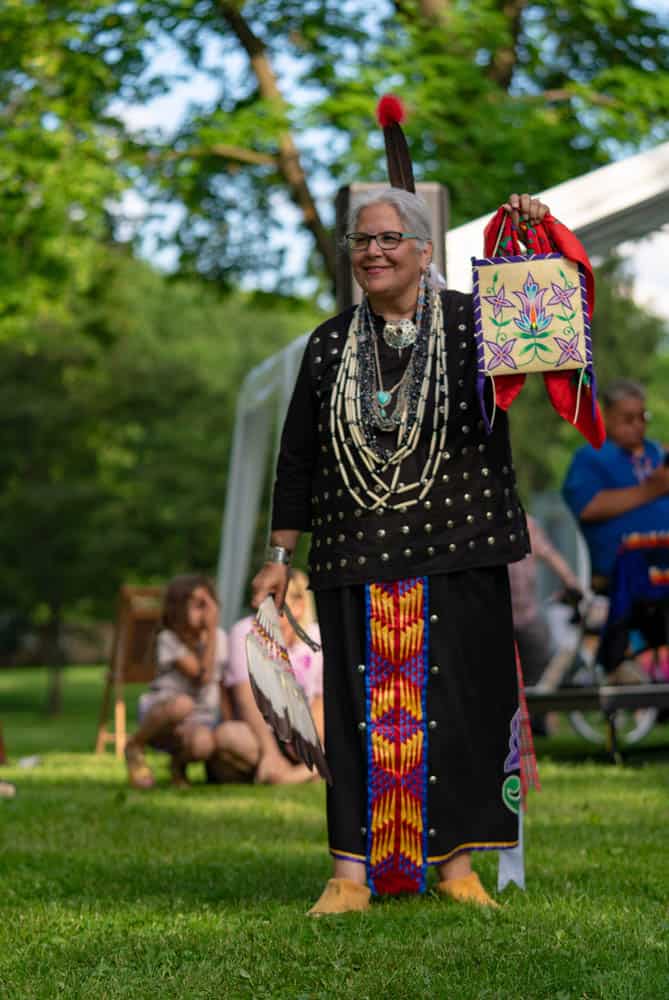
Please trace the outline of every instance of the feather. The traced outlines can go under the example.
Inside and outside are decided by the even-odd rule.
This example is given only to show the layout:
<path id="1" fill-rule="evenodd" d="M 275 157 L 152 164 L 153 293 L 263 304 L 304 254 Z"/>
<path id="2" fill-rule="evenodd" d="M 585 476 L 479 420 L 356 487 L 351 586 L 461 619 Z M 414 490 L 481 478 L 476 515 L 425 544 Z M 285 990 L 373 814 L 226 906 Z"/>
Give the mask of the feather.
<path id="1" fill-rule="evenodd" d="M 377 106 L 377 118 L 383 129 L 389 180 L 391 186 L 399 188 L 415 193 L 415 183 L 409 150 L 401 124 L 405 118 L 405 111 L 401 100 L 393 95 L 385 95 L 380 100 Z"/>
<path id="2" fill-rule="evenodd" d="M 310 768 L 315 768 L 332 785 L 332 778 L 309 707 L 307 699 L 293 672 L 283 641 L 277 610 L 272 597 L 268 597 L 261 603 L 251 630 L 246 639 L 246 648 L 250 682 L 259 711 L 280 741 L 291 744 L 298 758 Z"/>

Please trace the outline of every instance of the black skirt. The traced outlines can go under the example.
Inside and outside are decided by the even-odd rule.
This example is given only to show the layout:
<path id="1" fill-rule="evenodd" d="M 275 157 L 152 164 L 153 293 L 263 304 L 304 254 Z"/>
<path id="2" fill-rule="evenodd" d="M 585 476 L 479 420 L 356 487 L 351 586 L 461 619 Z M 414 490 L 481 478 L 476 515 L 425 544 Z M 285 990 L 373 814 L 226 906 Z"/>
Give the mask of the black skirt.
<path id="1" fill-rule="evenodd" d="M 394 789 L 389 774 L 374 767 L 370 730 L 374 730 L 375 754 L 381 740 L 385 762 L 401 758 L 387 756 L 384 742 L 393 727 L 378 728 L 388 718 L 375 709 L 374 674 L 378 661 L 370 621 L 374 617 L 369 598 L 375 587 L 393 588 L 393 584 L 352 586 L 315 592 L 324 653 L 325 740 L 327 756 L 334 780 L 327 794 L 328 841 L 332 855 L 366 863 L 369 883 L 376 892 L 423 889 L 426 864 L 440 864 L 462 851 L 511 848 L 517 844 L 519 796 L 518 695 L 509 586 L 506 565 L 419 578 L 424 629 L 424 645 L 409 662 L 417 696 L 408 695 L 402 686 L 402 705 L 413 705 L 413 714 L 397 709 L 395 730 L 407 741 L 407 717 L 422 754 L 411 774 L 396 772 Z M 400 795 L 409 784 L 410 801 L 405 810 L 418 836 L 394 858 L 399 877 L 386 876 L 392 850 L 386 843 L 379 851 L 379 809 L 387 816 L 390 806 L 378 800 L 379 792 Z M 394 584 L 404 594 L 405 582 Z M 403 680 L 394 685 L 398 693 Z"/>

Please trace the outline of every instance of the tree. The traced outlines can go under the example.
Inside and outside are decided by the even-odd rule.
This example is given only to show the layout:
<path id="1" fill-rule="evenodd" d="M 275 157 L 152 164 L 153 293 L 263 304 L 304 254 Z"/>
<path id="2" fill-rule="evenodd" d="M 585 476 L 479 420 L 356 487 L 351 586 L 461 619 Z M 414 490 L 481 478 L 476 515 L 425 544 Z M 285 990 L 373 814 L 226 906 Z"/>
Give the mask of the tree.
<path id="1" fill-rule="evenodd" d="M 164 148 L 147 139 L 164 188 L 188 209 L 177 234 L 185 261 L 212 275 L 238 274 L 267 262 L 267 234 L 279 228 L 279 209 L 289 197 L 297 208 L 302 226 L 312 234 L 321 272 L 334 282 L 334 263 L 328 237 L 329 211 L 319 212 L 314 192 L 325 177 L 340 181 L 381 179 L 382 140 L 373 127 L 373 108 L 378 95 L 388 88 L 402 92 L 412 112 L 407 127 L 419 179 L 441 181 L 449 187 L 456 224 L 500 203 L 512 188 L 539 190 L 607 162 L 623 150 L 666 137 L 669 127 L 669 54 L 667 27 L 631 0 L 599 3 L 486 0 L 454 4 L 445 0 L 410 0 L 376 5 L 372 18 L 362 2 L 204 2 L 185 9 L 169 0 L 150 4 L 155 24 L 179 24 L 186 58 L 201 67 L 208 62 L 219 85 L 218 96 L 206 106 L 193 106 L 184 123 Z M 239 57 L 249 71 L 239 73 Z"/>
<path id="2" fill-rule="evenodd" d="M 109 203 L 128 185 L 118 168 L 123 126 L 110 111 L 110 101 L 137 79 L 145 60 L 140 47 L 142 25 L 129 11 L 122 17 L 117 4 L 88 0 L 42 4 L 12 0 L 4 4 L 0 26 L 0 244 L 0 338 L 24 334 L 33 323 L 49 325 L 66 321 L 72 300 L 88 284 L 94 244 L 110 235 Z"/>
<path id="3" fill-rule="evenodd" d="M 190 282 L 173 283 L 119 249 L 101 254 L 94 269 L 95 280 L 75 304 L 71 323 L 0 343 L 0 546 L 3 556 L 0 603 L 29 615 L 55 637 L 67 614 L 108 614 L 121 581 L 161 579 L 186 569 L 211 571 L 216 561 L 236 396 L 248 368 L 315 324 L 319 315 L 302 304 L 269 296 L 239 295 L 222 300 L 214 291 Z"/>

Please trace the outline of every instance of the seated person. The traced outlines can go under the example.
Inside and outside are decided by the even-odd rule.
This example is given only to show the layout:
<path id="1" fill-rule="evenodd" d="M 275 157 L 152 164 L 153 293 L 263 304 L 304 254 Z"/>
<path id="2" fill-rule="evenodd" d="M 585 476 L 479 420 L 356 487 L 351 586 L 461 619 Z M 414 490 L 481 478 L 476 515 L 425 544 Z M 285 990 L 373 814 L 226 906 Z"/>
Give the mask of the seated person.
<path id="1" fill-rule="evenodd" d="M 561 581 L 571 601 L 578 601 L 583 595 L 579 581 L 563 557 L 551 543 L 535 519 L 528 515 L 527 520 L 532 553 L 520 561 L 509 565 L 509 570 L 514 630 L 525 683 L 529 686 L 537 684 L 550 660 L 553 652 L 553 645 L 549 623 L 538 602 L 537 583 L 537 559 L 545 562 Z"/>
<path id="2" fill-rule="evenodd" d="M 669 468 L 665 463 L 664 447 L 645 438 L 647 415 L 644 389 L 637 383 L 627 379 L 618 379 L 607 388 L 602 397 L 607 439 L 600 451 L 587 445 L 576 452 L 569 467 L 563 488 L 563 498 L 579 523 L 589 550 L 592 567 L 592 586 L 596 592 L 607 593 L 619 547 L 624 536 L 633 532 L 643 533 L 669 530 Z M 613 675 L 622 665 L 618 655 L 615 662 L 600 650 L 600 661 L 606 672 Z M 621 674 L 619 680 L 638 680 L 640 676 L 626 678 Z"/>
<path id="3" fill-rule="evenodd" d="M 274 783 L 297 783 L 314 779 L 317 775 L 303 764 L 292 765 L 283 751 L 257 708 L 248 677 L 245 640 L 254 619 L 250 616 L 235 623 L 230 632 L 230 660 L 226 680 L 235 718 L 243 720 L 252 730 L 258 742 L 260 757 L 256 773 L 256 781 Z M 284 614 L 280 619 L 283 638 L 296 677 L 306 694 L 319 736 L 323 742 L 322 653 L 312 651 L 297 635 Z M 286 602 L 298 623 L 312 639 L 320 643 L 320 632 L 313 620 L 307 576 L 299 570 L 293 570 L 287 589 Z"/>
<path id="4" fill-rule="evenodd" d="M 151 745 L 170 753 L 172 780 L 177 785 L 187 784 L 186 765 L 191 761 L 206 761 L 217 753 L 234 749 L 237 759 L 245 761 L 247 771 L 252 771 L 257 759 L 257 747 L 251 732 L 239 723 L 231 729 L 220 723 L 221 687 L 227 667 L 227 636 L 218 625 L 219 607 L 214 586 L 205 576 L 185 575 L 172 579 L 166 590 L 161 624 L 155 647 L 157 673 L 148 690 L 140 699 L 140 727 L 126 744 L 125 753 L 130 784 L 141 789 L 152 787 L 156 783 L 144 756 L 145 746 Z"/>

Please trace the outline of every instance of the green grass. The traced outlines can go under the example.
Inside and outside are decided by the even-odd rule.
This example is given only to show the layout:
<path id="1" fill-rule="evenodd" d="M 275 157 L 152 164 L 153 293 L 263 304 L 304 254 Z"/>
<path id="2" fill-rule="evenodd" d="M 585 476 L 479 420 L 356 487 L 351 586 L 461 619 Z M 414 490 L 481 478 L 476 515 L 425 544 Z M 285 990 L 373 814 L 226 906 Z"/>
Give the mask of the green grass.
<path id="1" fill-rule="evenodd" d="M 456 1000 L 664 1000 L 669 997 L 669 726 L 657 729 L 647 747 L 630 754 L 623 767 L 613 767 L 567 735 L 541 744 L 542 793 L 533 796 L 526 822 L 528 891 L 506 890 L 503 911 L 492 913 L 447 903 L 430 892 L 423 898 L 377 902 L 369 913 L 314 921 L 303 916 L 329 875 L 322 788 L 208 787 L 202 783 L 183 793 L 168 789 L 165 760 L 154 756 L 160 787 L 144 794 L 127 789 L 123 766 L 109 755 L 92 755 L 102 676 L 97 668 L 71 668 L 66 672 L 64 714 L 52 721 L 39 714 L 47 685 L 43 670 L 0 671 L 0 709 L 11 764 L 0 775 L 17 783 L 17 799 L 0 802 L 0 998 L 126 999 L 131 998 L 278 998 L 288 1000 L 327 998 L 452 998 Z M 494 886 L 495 858 L 484 854 L 476 863 L 487 885 Z M 42 762 L 32 770 L 18 767 L 18 757 L 38 753 Z"/>

